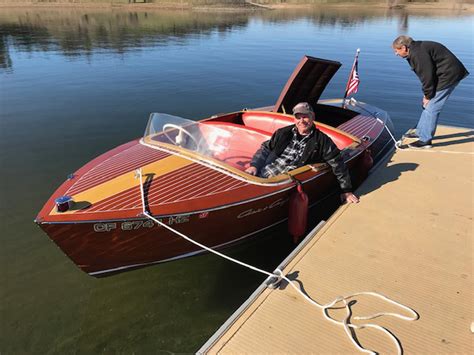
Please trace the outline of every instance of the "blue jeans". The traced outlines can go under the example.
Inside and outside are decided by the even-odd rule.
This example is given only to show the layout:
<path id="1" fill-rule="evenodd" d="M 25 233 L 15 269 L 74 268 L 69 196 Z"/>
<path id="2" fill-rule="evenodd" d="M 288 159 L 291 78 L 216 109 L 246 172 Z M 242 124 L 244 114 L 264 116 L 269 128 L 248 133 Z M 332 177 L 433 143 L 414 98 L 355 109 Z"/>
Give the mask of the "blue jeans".
<path id="1" fill-rule="evenodd" d="M 445 103 L 459 82 L 442 90 L 436 92 L 435 96 L 430 100 L 428 104 L 423 111 L 420 118 L 416 128 L 417 134 L 421 142 L 427 142 L 431 141 L 434 136 L 439 116 Z"/>

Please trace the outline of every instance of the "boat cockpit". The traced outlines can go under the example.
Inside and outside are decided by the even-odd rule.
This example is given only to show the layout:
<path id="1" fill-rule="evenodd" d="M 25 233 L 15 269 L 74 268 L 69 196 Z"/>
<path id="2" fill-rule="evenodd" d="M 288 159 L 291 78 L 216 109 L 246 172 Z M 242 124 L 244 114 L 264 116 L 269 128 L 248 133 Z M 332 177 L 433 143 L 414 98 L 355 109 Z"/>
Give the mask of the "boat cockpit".
<path id="1" fill-rule="evenodd" d="M 195 121 L 163 113 L 155 113 L 151 114 L 142 142 L 150 146 L 157 146 L 174 150 L 191 152 L 201 157 L 219 161 L 243 172 L 249 165 L 253 156 L 263 142 L 271 138 L 273 132 L 280 128 L 294 123 L 293 116 L 279 113 L 260 111 L 241 111 L 220 116 L 214 116 L 205 120 Z M 330 126 L 317 122 L 316 127 L 330 137 L 341 150 L 360 142 L 357 138 Z"/>

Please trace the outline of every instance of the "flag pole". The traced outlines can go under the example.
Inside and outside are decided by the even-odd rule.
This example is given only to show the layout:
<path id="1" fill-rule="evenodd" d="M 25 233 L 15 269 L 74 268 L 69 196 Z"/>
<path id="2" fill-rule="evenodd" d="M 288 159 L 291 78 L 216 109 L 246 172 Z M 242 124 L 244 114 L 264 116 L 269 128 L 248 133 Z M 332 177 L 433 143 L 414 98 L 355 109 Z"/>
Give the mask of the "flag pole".
<path id="1" fill-rule="evenodd" d="M 346 86 L 344 96 L 342 100 L 342 107 L 345 108 L 345 99 L 347 98 L 348 88 L 349 90 L 349 85 L 351 81 L 353 75 L 360 51 L 360 49 L 359 47 L 356 51 L 356 53 L 352 67 L 352 68 L 349 74 L 348 80 Z"/>

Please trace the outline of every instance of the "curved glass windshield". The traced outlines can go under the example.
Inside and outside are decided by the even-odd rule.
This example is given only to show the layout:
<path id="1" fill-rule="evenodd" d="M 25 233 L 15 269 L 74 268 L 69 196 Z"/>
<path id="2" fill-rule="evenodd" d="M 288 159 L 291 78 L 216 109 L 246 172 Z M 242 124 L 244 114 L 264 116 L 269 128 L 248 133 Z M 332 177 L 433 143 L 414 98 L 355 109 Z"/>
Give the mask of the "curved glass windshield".
<path id="1" fill-rule="evenodd" d="M 170 145 L 196 153 L 202 156 L 214 159 L 241 170 L 245 170 L 248 166 L 253 156 L 263 142 L 269 139 L 272 134 L 246 127 L 242 124 L 212 120 L 200 121 L 198 122 L 183 118 L 163 113 L 153 113 L 150 117 L 144 136 L 144 142 L 153 145 Z"/>

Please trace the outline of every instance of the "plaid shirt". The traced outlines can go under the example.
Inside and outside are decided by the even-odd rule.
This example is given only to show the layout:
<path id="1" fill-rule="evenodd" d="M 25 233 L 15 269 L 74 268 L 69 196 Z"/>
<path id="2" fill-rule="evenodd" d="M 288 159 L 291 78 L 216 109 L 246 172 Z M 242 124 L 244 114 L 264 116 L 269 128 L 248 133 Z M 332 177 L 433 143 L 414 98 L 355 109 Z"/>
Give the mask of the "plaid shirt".
<path id="1" fill-rule="evenodd" d="M 299 135 L 295 126 L 292 131 L 293 131 L 293 135 L 292 139 L 286 148 L 281 155 L 274 162 L 263 167 L 260 173 L 260 176 L 266 178 L 272 177 L 289 171 L 295 169 L 304 151 L 304 149 L 312 133 L 304 136 Z"/>

